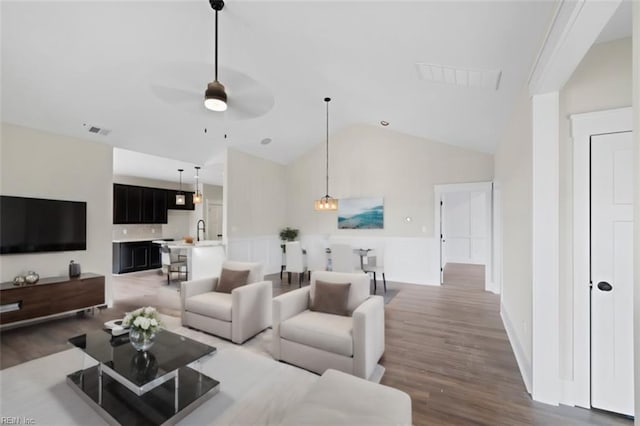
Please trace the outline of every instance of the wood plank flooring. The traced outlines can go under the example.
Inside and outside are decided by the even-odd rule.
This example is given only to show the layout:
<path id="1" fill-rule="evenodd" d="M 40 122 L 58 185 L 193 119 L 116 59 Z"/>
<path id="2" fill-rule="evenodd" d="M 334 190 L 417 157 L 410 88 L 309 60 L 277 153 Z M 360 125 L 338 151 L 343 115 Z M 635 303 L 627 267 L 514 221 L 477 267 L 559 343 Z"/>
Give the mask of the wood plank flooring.
<path id="1" fill-rule="evenodd" d="M 388 288 L 400 291 L 386 306 L 386 350 L 381 362 L 387 369 L 381 383 L 403 390 L 412 396 L 414 425 L 633 425 L 630 419 L 604 412 L 563 406 L 555 407 L 533 402 L 526 391 L 499 315 L 499 296 L 484 291 L 484 267 L 471 265 L 449 264 L 445 270 L 445 283 L 442 287 L 413 285 L 388 282 Z M 70 337 L 100 327 L 104 321 L 122 317 L 124 312 L 145 305 L 154 305 L 164 314 L 177 316 L 179 312 L 177 285 L 166 286 L 166 277 L 152 271 L 114 277 L 114 308 L 101 310 L 94 316 L 72 317 L 0 332 L 0 369 L 69 348 L 65 341 Z M 278 273 L 267 277 L 274 282 L 274 296 L 298 288 L 297 275 L 291 285 L 281 282 Z"/>

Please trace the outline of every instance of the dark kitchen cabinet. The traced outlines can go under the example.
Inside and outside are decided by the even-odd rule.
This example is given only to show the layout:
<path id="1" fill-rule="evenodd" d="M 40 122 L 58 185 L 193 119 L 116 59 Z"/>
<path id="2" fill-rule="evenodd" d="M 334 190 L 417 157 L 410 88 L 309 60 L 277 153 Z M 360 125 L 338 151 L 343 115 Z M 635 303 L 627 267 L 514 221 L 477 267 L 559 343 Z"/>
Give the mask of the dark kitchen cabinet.
<path id="1" fill-rule="evenodd" d="M 132 242 L 113 242 L 112 273 L 125 273 L 144 270 L 160 268 L 162 266 L 161 259 L 160 246 L 149 241 L 136 241 Z"/>
<path id="2" fill-rule="evenodd" d="M 129 224 L 152 223 L 167 224 L 167 190 L 158 188 L 151 188 L 119 184 L 114 184 L 113 195 L 113 224 Z"/>
<path id="3" fill-rule="evenodd" d="M 194 192 L 186 191 L 182 191 L 185 195 L 185 205 L 177 205 L 175 201 L 176 201 L 176 194 L 179 192 L 176 190 L 167 190 L 167 203 L 168 209 L 175 210 L 194 210 L 195 206 L 193 202 L 193 198 Z"/>
<path id="4" fill-rule="evenodd" d="M 163 189 L 151 188 L 142 188 L 142 223 L 167 223 L 167 191 Z"/>
<path id="5" fill-rule="evenodd" d="M 151 243 L 149 249 L 149 265 L 150 269 L 154 269 L 162 267 L 160 247 L 160 245 Z"/>
<path id="6" fill-rule="evenodd" d="M 138 223 L 142 223 L 142 187 L 131 186 L 127 185 L 114 184 L 113 197 L 113 223 L 117 224 Z"/>

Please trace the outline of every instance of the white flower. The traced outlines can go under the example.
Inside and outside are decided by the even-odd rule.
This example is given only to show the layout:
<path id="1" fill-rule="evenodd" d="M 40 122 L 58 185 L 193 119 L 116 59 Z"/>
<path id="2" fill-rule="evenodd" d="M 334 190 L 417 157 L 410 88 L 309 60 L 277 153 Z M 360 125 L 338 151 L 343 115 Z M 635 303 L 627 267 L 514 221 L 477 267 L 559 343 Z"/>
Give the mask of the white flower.
<path id="1" fill-rule="evenodd" d="M 141 316 L 138 316 L 134 322 L 134 325 L 144 330 L 148 330 L 151 324 L 149 319 Z"/>
<path id="2" fill-rule="evenodd" d="M 127 327 L 131 325 L 131 322 L 133 318 L 131 313 L 127 313 L 123 320 L 122 325 L 125 327 Z"/>
<path id="3" fill-rule="evenodd" d="M 136 328 L 146 332 L 150 331 L 155 333 L 161 325 L 161 321 L 158 317 L 158 311 L 153 307 L 149 306 L 140 308 L 126 314 L 125 318 L 123 320 L 123 326 Z"/>

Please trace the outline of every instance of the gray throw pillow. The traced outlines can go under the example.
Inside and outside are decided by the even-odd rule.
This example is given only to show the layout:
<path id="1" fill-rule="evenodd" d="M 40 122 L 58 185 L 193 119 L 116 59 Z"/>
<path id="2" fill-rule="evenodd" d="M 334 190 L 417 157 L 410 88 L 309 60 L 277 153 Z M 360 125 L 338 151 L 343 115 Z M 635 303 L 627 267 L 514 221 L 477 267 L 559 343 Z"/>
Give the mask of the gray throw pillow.
<path id="1" fill-rule="evenodd" d="M 223 268 L 216 288 L 216 292 L 231 293 L 234 288 L 240 287 L 247 284 L 247 280 L 250 272 L 249 270 L 232 270 Z"/>
<path id="2" fill-rule="evenodd" d="M 348 316 L 349 312 L 347 308 L 348 304 L 348 300 L 351 283 L 331 283 L 320 281 L 316 281 L 314 299 L 310 307 L 310 310 L 315 311 L 339 315 Z"/>

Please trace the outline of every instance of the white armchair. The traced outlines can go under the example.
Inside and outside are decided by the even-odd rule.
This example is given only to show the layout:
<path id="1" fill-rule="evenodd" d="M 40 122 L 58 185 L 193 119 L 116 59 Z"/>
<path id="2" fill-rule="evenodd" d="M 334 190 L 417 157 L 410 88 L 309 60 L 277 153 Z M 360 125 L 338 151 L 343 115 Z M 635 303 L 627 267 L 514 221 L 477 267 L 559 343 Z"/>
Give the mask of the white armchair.
<path id="1" fill-rule="evenodd" d="M 272 283 L 264 280 L 262 264 L 256 263 L 250 263 L 225 261 L 221 268 L 237 271 L 249 270 L 247 284 L 233 289 L 230 294 L 216 291 L 218 285 L 219 277 L 208 278 L 182 282 L 181 287 L 182 325 L 204 331 L 224 338 L 240 344 L 271 325 L 272 309 Z"/>
<path id="2" fill-rule="evenodd" d="M 343 273 L 323 271 L 312 272 L 310 285 L 281 295 L 273 299 L 273 358 L 322 374 L 326 369 L 333 368 L 363 378 L 369 378 L 383 353 L 385 345 L 384 302 L 382 296 L 369 296 L 369 275 L 362 273 Z M 348 316 L 338 315 L 309 310 L 314 300 L 317 280 L 333 284 L 342 283 L 350 283 L 347 306 Z"/>

